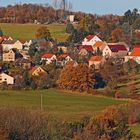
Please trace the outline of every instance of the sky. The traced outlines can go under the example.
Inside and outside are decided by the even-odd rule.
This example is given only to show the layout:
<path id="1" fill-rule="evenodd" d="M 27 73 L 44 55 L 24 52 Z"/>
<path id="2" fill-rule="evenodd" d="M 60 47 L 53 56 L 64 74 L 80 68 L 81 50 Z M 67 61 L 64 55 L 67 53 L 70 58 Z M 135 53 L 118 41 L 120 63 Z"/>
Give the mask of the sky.
<path id="1" fill-rule="evenodd" d="M 109 14 L 114 14 L 123 15 L 123 13 L 129 9 L 131 9 L 138 8 L 136 9 L 140 10 L 140 0 L 69 0 L 73 5 L 73 11 L 81 11 L 89 13 L 95 13 L 100 15 Z M 44 4 L 47 3 L 52 4 L 52 1 L 54 0 L 0 0 L 0 6 L 5 6 L 9 4 L 24 3 L 40 3 Z"/>

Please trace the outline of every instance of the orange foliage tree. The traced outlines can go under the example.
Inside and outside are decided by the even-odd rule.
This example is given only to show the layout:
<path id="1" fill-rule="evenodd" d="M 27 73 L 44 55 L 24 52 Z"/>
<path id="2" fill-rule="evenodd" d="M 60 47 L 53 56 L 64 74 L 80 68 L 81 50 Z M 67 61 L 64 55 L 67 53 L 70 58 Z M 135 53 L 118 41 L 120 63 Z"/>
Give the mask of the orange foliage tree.
<path id="1" fill-rule="evenodd" d="M 58 85 L 61 89 L 71 90 L 75 91 L 76 90 L 81 91 L 85 91 L 89 92 L 89 90 L 93 88 L 95 82 L 94 77 L 94 71 L 87 66 L 88 65 L 83 64 L 79 64 L 79 65 L 75 67 L 71 66 L 65 66 L 62 70 L 60 74 L 59 80 L 57 81 Z"/>

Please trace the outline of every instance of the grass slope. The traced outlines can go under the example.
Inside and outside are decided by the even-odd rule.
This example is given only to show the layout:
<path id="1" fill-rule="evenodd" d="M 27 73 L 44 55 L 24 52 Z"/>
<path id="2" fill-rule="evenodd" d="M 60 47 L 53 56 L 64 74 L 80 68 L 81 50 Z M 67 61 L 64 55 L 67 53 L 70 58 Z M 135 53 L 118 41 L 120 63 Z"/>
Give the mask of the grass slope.
<path id="1" fill-rule="evenodd" d="M 133 85 L 135 88 L 134 90 L 133 88 L 133 91 L 135 94 L 140 94 L 140 73 L 136 73 L 138 74 L 130 74 L 126 76 L 121 77 L 121 80 L 119 81 L 121 81 L 118 85 L 118 90 L 123 91 L 121 92 L 128 93 L 128 95 L 131 91 L 129 90 L 132 90 L 132 89 L 131 89 Z"/>
<path id="2" fill-rule="evenodd" d="M 53 38 L 57 39 L 59 41 L 64 41 L 66 40 L 68 36 L 69 35 L 65 33 L 65 31 L 66 25 L 64 24 L 56 24 L 44 25 L 28 24 L 14 24 L 0 23 L 0 27 L 2 28 L 4 35 L 9 36 L 10 36 L 16 39 L 20 39 L 29 40 L 35 38 L 35 34 L 37 30 L 40 26 L 47 26 L 51 33 Z"/>
<path id="3" fill-rule="evenodd" d="M 44 94 L 43 95 L 43 108 L 50 113 L 57 116 L 57 117 L 67 119 L 78 119 L 83 117 L 84 116 L 88 115 L 90 116 L 101 111 L 107 107 L 107 106 L 114 105 L 122 104 L 128 102 L 126 101 L 117 100 L 110 98 L 105 97 L 101 97 L 86 95 L 77 95 L 65 93 L 52 89 L 51 90 L 37 91 L 0 91 L 0 106 L 14 106 L 25 107 L 35 109 L 39 109 L 40 107 L 40 93 Z"/>

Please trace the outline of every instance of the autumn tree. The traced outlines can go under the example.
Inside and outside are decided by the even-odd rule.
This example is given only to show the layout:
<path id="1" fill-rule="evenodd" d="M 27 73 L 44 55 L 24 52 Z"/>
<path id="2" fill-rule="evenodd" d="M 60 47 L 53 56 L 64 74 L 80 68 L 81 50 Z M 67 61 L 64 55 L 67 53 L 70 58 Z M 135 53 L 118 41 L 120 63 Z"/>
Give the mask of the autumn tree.
<path id="1" fill-rule="evenodd" d="M 74 67 L 70 65 L 71 66 L 67 65 L 69 66 L 66 65 L 62 70 L 60 74 L 59 80 L 57 82 L 59 87 L 63 89 L 72 90 L 85 91 L 89 92 L 89 90 L 93 88 L 94 84 L 95 80 L 94 82 L 94 76 L 93 78 L 94 73 L 87 65 L 83 64 L 79 64 L 78 66 Z"/>
<path id="2" fill-rule="evenodd" d="M 123 33 L 122 27 L 118 27 L 116 28 L 113 30 L 112 30 L 109 40 L 109 42 L 118 42 L 122 40 L 124 34 Z"/>
<path id="3" fill-rule="evenodd" d="M 40 39 L 46 39 L 44 40 L 48 41 L 52 39 L 50 32 L 46 26 L 42 26 L 39 28 L 38 29 L 36 33 L 36 37 Z"/>
<path id="4" fill-rule="evenodd" d="M 117 66 L 111 63 L 105 63 L 104 65 L 100 70 L 101 75 L 111 89 L 113 89 L 117 86 L 117 82 L 119 77 L 119 71 Z"/>

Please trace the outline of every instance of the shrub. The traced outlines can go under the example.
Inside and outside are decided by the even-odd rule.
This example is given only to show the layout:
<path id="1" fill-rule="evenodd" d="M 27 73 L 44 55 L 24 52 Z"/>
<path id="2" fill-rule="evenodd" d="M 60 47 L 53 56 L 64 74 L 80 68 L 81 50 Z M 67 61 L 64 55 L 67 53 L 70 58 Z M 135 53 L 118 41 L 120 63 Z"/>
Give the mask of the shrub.
<path id="1" fill-rule="evenodd" d="M 122 93 L 119 91 L 118 90 L 115 94 L 115 98 L 122 98 Z"/>
<path id="2" fill-rule="evenodd" d="M 133 115 L 129 115 L 128 118 L 128 124 L 130 124 L 131 125 L 136 123 L 137 121 L 135 116 Z"/>

